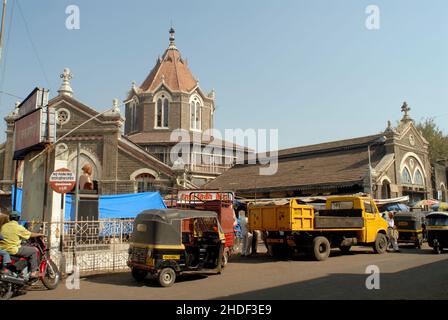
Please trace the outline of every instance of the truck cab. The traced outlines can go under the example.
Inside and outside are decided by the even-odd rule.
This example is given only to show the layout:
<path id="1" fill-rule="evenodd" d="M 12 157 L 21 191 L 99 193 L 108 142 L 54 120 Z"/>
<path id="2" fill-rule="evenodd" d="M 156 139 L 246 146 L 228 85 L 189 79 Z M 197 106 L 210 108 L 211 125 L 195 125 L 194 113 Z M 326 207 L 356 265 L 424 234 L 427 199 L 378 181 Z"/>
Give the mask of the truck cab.
<path id="1" fill-rule="evenodd" d="M 358 232 L 358 241 L 362 243 L 371 243 L 375 242 L 378 232 L 387 234 L 387 222 L 382 217 L 374 201 L 370 197 L 352 196 L 333 196 L 326 199 L 326 209 L 334 214 L 338 211 L 346 211 L 347 215 L 351 211 L 360 213 L 364 222 L 363 230 Z"/>

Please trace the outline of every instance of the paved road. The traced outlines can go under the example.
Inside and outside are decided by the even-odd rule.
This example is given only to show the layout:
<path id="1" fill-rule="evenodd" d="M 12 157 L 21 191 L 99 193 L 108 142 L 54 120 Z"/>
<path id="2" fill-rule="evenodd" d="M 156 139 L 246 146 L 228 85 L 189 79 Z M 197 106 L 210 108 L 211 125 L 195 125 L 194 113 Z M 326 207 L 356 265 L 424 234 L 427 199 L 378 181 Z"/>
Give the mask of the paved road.
<path id="1" fill-rule="evenodd" d="M 278 261 L 263 254 L 247 258 L 236 256 L 221 275 L 201 276 L 183 276 L 172 288 L 160 288 L 154 281 L 148 280 L 144 284 L 135 283 L 129 272 L 123 273 L 93 276 L 81 279 L 80 290 L 68 290 L 63 282 L 56 290 L 50 291 L 37 289 L 14 299 L 159 299 L 321 299 L 448 299 L 448 253 L 436 256 L 427 246 L 420 250 L 406 248 L 400 253 L 374 254 L 368 249 L 360 247 L 355 249 L 348 255 L 342 255 L 335 249 L 329 259 L 321 262 L 309 261 L 301 256 L 288 261 Z M 379 290 L 367 290 L 365 284 L 367 276 L 365 270 L 368 265 L 377 265 L 381 273 Z"/>

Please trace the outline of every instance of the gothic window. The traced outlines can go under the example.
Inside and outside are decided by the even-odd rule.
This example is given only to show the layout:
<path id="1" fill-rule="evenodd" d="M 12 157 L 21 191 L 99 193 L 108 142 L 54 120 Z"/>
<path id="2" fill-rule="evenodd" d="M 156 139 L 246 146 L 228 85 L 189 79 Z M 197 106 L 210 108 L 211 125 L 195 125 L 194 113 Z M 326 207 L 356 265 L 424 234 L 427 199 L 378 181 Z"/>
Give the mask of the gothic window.
<path id="1" fill-rule="evenodd" d="M 137 130 L 137 105 L 135 101 L 132 101 L 129 105 L 130 124 L 130 128 L 129 132 L 133 132 Z"/>
<path id="2" fill-rule="evenodd" d="M 415 174 L 414 181 L 415 185 L 424 186 L 424 181 L 423 176 L 420 170 L 418 168 Z"/>
<path id="3" fill-rule="evenodd" d="M 193 130 L 201 130 L 201 103 L 197 96 L 190 103 L 190 128 Z"/>
<path id="4" fill-rule="evenodd" d="M 156 127 L 159 128 L 168 128 L 169 124 L 168 122 L 169 112 L 169 103 L 168 98 L 163 95 L 161 97 L 157 99 L 156 106 Z"/>
<path id="5" fill-rule="evenodd" d="M 401 175 L 401 182 L 404 184 L 412 184 L 412 181 L 411 176 L 409 170 L 405 167 L 406 168 L 403 168 Z"/>
<path id="6" fill-rule="evenodd" d="M 155 191 L 154 184 L 155 177 L 150 174 L 146 173 L 145 173 L 138 175 L 135 179 L 137 183 L 137 189 L 139 193 L 144 192 L 150 192 Z"/>

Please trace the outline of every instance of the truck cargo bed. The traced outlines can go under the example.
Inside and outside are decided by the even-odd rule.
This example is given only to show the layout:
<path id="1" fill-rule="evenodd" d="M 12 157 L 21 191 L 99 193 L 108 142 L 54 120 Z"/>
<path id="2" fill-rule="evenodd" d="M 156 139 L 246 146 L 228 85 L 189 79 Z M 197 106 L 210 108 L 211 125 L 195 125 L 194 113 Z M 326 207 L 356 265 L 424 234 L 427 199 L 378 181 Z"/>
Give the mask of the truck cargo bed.
<path id="1" fill-rule="evenodd" d="M 348 228 L 346 229 L 353 228 L 364 228 L 364 219 L 361 217 L 349 217 L 327 216 L 316 216 L 314 220 L 314 225 L 315 229 L 341 229 Z"/>

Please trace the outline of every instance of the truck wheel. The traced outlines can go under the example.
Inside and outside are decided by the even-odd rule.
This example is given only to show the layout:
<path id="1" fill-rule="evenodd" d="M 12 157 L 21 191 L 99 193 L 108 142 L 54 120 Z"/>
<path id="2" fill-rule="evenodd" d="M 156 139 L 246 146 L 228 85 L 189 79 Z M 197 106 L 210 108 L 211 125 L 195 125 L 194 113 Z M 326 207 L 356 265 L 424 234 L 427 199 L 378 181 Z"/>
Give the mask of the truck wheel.
<path id="1" fill-rule="evenodd" d="M 387 238 L 384 234 L 380 233 L 378 233 L 375 242 L 373 246 L 374 252 L 378 254 L 382 254 L 382 253 L 386 252 L 388 243 Z"/>
<path id="2" fill-rule="evenodd" d="M 173 285 L 175 281 L 176 277 L 176 275 L 175 271 L 171 268 L 163 268 L 160 272 L 158 276 L 158 280 L 159 284 L 163 287 L 169 287 Z"/>
<path id="3" fill-rule="evenodd" d="M 135 268 L 133 268 L 132 271 L 132 275 L 135 280 L 139 282 L 142 282 L 146 277 L 148 273 L 146 270 L 139 269 Z"/>
<path id="4" fill-rule="evenodd" d="M 320 261 L 327 259 L 330 253 L 331 249 L 328 239 L 322 236 L 317 236 L 319 237 L 314 238 L 312 248 L 313 256 L 315 260 Z"/>
<path id="5" fill-rule="evenodd" d="M 340 249 L 343 254 L 345 254 L 349 253 L 349 252 L 351 248 L 351 246 L 340 246 Z"/>

